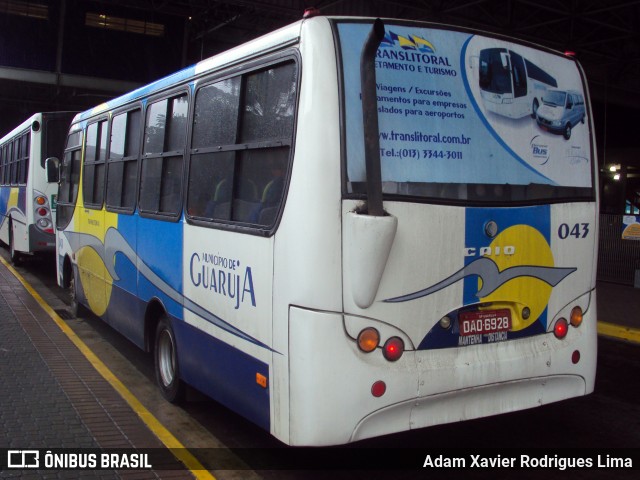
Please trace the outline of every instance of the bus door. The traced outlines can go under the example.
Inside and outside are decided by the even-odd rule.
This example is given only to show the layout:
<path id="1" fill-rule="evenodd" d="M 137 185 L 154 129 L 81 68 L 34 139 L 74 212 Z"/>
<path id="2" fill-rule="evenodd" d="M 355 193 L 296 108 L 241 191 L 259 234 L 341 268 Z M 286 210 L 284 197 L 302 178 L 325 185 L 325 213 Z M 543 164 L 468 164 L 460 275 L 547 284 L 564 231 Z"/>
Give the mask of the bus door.
<path id="1" fill-rule="evenodd" d="M 106 275 L 105 294 L 109 304 L 109 322 L 139 346 L 144 347 L 144 331 L 138 319 L 143 317 L 141 302 L 134 301 L 138 295 L 137 261 L 135 252 L 137 245 L 137 216 L 135 214 L 138 173 L 138 160 L 141 141 L 142 121 L 141 109 L 136 104 L 135 108 L 113 114 L 110 130 L 110 142 L 107 172 L 105 202 L 107 209 L 105 213 L 105 262 L 110 262 L 114 276 L 110 273 Z"/>
<path id="2" fill-rule="evenodd" d="M 95 314 L 102 317 L 106 312 L 108 301 L 106 294 L 106 282 L 108 271 L 104 263 L 105 215 L 103 203 L 104 197 L 105 169 L 108 135 L 108 119 L 102 119 L 88 125 L 86 131 L 86 140 L 81 189 L 81 202 L 79 202 L 79 223 L 76 230 L 79 235 L 80 248 L 76 252 L 76 260 L 79 271 L 82 289 L 88 305 Z"/>
<path id="3" fill-rule="evenodd" d="M 518 112 L 518 117 L 524 116 L 530 113 L 531 103 L 529 99 L 527 76 L 523 57 L 515 52 L 511 51 L 509 52 L 511 67 L 511 76 L 513 87 L 514 106 L 514 110 Z"/>

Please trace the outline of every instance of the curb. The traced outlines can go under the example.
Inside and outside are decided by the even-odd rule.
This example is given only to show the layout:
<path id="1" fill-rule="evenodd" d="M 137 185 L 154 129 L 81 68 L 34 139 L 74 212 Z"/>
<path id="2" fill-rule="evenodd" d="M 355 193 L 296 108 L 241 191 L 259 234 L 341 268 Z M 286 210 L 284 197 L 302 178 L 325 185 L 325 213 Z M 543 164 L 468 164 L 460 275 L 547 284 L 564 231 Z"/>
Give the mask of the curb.
<path id="1" fill-rule="evenodd" d="M 610 337 L 625 340 L 633 343 L 640 344 L 640 329 L 626 327 L 604 322 L 598 322 L 598 334 L 606 337 Z"/>

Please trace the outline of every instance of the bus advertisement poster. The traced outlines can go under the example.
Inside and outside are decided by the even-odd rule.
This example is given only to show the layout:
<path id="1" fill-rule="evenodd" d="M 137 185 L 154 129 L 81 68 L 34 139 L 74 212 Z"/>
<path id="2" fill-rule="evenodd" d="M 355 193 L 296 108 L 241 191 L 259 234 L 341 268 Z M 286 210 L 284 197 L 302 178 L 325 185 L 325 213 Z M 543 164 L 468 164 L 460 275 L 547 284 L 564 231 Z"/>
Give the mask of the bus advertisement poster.
<path id="1" fill-rule="evenodd" d="M 579 70 L 574 61 L 563 56 L 498 39 L 460 32 L 388 24 L 375 61 L 383 182 L 401 182 L 408 178 L 420 182 L 537 185 L 588 188 L 592 186 L 591 151 L 584 99 L 585 95 Z M 359 54 L 369 29 L 368 24 L 338 24 L 339 36 L 345 70 L 346 123 L 350 139 L 361 139 L 347 144 L 349 181 L 358 182 L 364 179 L 362 117 L 360 101 Z"/>

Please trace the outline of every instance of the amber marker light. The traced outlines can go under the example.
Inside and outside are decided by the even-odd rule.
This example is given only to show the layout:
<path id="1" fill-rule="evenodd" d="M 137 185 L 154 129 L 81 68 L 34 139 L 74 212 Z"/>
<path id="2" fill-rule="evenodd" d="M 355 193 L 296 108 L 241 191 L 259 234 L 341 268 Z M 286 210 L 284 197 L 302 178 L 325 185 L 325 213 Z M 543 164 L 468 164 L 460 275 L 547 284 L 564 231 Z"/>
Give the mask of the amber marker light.
<path id="1" fill-rule="evenodd" d="M 264 388 L 267 388 L 268 384 L 268 381 L 266 376 L 260 373 L 256 372 L 256 383 L 260 386 Z"/>
<path id="2" fill-rule="evenodd" d="M 357 343 L 360 350 L 366 353 L 371 352 L 377 348 L 380 342 L 380 337 L 379 333 L 375 328 L 371 327 L 367 327 L 361 331 L 358 335 L 357 339 Z"/>
<path id="3" fill-rule="evenodd" d="M 583 318 L 583 314 L 582 309 L 578 306 L 577 306 L 572 309 L 570 317 L 570 323 L 573 327 L 577 327 L 581 325 Z"/>
<path id="4" fill-rule="evenodd" d="M 45 205 L 46 201 L 46 198 L 42 196 L 37 196 L 35 200 L 36 204 L 40 206 Z"/>

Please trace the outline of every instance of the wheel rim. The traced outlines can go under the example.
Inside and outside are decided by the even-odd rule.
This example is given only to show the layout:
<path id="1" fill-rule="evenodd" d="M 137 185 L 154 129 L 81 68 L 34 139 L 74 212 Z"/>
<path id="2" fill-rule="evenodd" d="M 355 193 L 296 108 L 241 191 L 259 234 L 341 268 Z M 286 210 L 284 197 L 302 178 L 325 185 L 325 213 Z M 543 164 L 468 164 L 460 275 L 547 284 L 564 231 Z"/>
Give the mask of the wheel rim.
<path id="1" fill-rule="evenodd" d="M 77 299 L 75 285 L 76 284 L 75 277 L 72 277 L 69 282 L 69 293 L 72 304 L 76 303 Z"/>
<path id="2" fill-rule="evenodd" d="M 16 257 L 16 252 L 13 239 L 12 225 L 10 223 L 9 228 L 9 238 L 10 256 L 13 261 Z"/>
<path id="3" fill-rule="evenodd" d="M 174 382 L 176 368 L 175 355 L 175 350 L 173 338 L 170 332 L 165 329 L 160 333 L 160 337 L 158 343 L 158 363 L 161 380 L 164 386 L 169 386 Z"/>

